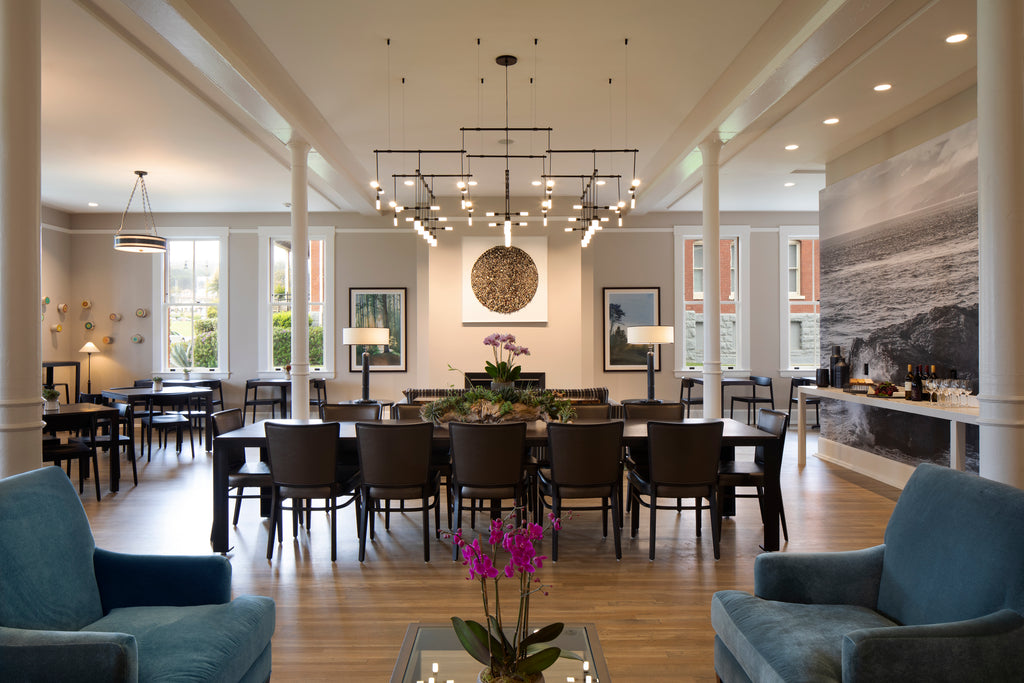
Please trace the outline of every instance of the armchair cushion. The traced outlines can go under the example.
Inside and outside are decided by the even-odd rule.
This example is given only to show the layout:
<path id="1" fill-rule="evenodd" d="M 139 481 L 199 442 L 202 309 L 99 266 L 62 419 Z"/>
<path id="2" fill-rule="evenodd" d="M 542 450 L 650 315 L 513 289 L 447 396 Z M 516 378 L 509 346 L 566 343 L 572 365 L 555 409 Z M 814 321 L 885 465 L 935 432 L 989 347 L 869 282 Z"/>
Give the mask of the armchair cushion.
<path id="1" fill-rule="evenodd" d="M 0 627 L 0 680 L 37 681 L 60 681 L 64 683 L 92 683 L 96 681 L 138 681 L 138 653 L 134 636 L 122 633 L 95 633 L 80 631 L 55 631 Z"/>

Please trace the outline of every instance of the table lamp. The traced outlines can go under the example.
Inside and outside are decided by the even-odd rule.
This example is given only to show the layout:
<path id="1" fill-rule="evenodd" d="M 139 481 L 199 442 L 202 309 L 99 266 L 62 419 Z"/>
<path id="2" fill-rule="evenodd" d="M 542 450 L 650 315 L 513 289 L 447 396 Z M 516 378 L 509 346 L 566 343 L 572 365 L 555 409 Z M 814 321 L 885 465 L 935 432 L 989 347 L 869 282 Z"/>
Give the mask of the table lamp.
<path id="1" fill-rule="evenodd" d="M 674 328 L 670 326 L 633 326 L 626 329 L 627 342 L 631 344 L 648 344 L 647 361 L 647 403 L 661 403 L 654 398 L 654 348 L 656 344 L 674 343 Z"/>
<path id="2" fill-rule="evenodd" d="M 91 393 L 91 354 L 100 352 L 100 350 L 93 342 L 89 341 L 84 344 L 79 350 L 80 353 L 86 353 L 88 356 L 87 393 Z"/>
<path id="3" fill-rule="evenodd" d="M 358 328 L 343 328 L 343 336 L 342 343 L 346 345 L 381 346 L 387 346 L 390 340 L 390 332 L 389 328 L 356 327 Z M 359 403 L 374 403 L 369 397 L 369 352 L 364 348 L 362 355 L 362 397 Z"/>

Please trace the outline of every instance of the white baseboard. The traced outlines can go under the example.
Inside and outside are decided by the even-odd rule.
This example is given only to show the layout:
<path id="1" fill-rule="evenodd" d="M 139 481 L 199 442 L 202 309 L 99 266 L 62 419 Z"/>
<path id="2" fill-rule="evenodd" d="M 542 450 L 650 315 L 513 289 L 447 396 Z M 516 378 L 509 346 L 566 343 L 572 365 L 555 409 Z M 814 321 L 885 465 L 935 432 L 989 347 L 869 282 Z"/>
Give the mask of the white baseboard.
<path id="1" fill-rule="evenodd" d="M 819 451 L 815 454 L 821 460 L 835 464 L 872 478 L 896 488 L 903 489 L 914 470 L 912 466 L 902 463 L 833 441 L 819 437 L 817 442 Z"/>

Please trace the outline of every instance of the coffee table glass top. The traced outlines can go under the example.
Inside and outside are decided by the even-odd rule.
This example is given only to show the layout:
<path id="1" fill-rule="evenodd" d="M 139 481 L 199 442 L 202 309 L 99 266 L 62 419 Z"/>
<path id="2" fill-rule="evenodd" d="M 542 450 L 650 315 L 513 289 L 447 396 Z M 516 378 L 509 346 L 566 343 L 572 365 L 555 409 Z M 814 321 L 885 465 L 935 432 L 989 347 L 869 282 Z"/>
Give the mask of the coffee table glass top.
<path id="1" fill-rule="evenodd" d="M 463 649 L 450 624 L 414 624 L 409 626 L 391 679 L 391 683 L 475 683 L 483 666 Z M 545 682 L 604 683 L 610 682 L 594 624 L 568 624 L 554 644 L 582 656 L 583 661 L 561 658 L 544 672 Z"/>

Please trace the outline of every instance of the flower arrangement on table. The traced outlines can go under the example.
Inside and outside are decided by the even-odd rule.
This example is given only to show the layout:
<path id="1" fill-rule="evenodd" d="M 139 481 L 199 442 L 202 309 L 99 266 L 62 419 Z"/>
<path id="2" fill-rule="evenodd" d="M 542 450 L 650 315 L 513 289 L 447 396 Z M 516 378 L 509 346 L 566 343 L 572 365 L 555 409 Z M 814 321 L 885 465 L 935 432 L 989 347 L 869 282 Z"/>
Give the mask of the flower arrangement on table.
<path id="1" fill-rule="evenodd" d="M 494 362 L 486 361 L 485 366 L 486 371 L 493 381 L 501 383 L 515 382 L 521 375 L 521 365 L 512 365 L 513 361 L 520 356 L 529 356 L 531 351 L 526 347 L 516 345 L 516 337 L 511 334 L 494 333 L 484 338 L 483 344 L 493 348 Z"/>
<path id="2" fill-rule="evenodd" d="M 517 521 L 517 510 L 503 518 L 492 520 L 486 549 L 477 538 L 470 543 L 463 538 L 461 528 L 452 536 L 452 540 L 461 550 L 464 565 L 470 570 L 467 580 L 477 580 L 480 585 L 486 625 L 456 617 L 451 618 L 454 629 L 462 645 L 470 655 L 487 667 L 481 672 L 480 680 L 486 682 L 526 682 L 538 680 L 543 670 L 549 667 L 560 657 L 580 660 L 580 656 L 549 644 L 563 632 L 564 624 L 558 621 L 530 633 L 530 597 L 537 592 L 547 594 L 546 587 L 535 575 L 546 557 L 537 554 L 535 543 L 543 539 L 545 528 L 537 524 Z M 505 578 L 518 581 L 518 608 L 514 628 L 506 632 L 500 597 L 501 580 Z M 508 553 L 508 561 L 501 569 L 497 566 L 498 554 L 502 549 Z M 560 529 L 561 520 L 549 513 L 550 526 Z"/>

